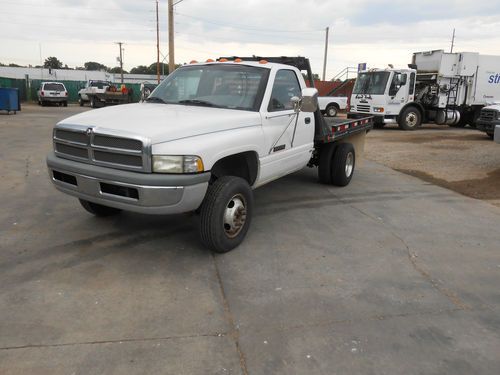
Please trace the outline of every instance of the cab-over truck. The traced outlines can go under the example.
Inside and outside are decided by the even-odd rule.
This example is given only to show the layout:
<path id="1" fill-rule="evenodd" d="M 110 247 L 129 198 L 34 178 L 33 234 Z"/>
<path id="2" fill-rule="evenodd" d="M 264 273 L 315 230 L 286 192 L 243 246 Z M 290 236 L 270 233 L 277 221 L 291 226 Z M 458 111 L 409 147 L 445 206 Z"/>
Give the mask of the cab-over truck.
<path id="1" fill-rule="evenodd" d="M 455 127 L 462 127 L 468 124 L 474 126 L 483 107 L 496 101 L 500 101 L 500 56 L 483 55 L 471 52 L 446 53 L 442 50 L 414 53 L 412 62 L 407 69 L 398 69 L 394 68 L 365 70 L 359 73 L 351 96 L 349 118 L 363 117 L 367 115 L 374 115 L 375 127 L 382 127 L 387 124 L 398 124 L 402 130 L 416 130 L 422 123 L 431 121 L 439 125 L 447 125 Z"/>
<path id="2" fill-rule="evenodd" d="M 320 183 L 347 186 L 354 173 L 356 154 L 362 152 L 365 134 L 372 126 L 372 118 L 349 120 L 322 117 L 317 105 L 317 89 L 306 87 L 301 70 L 312 76 L 308 59 L 300 57 L 252 58 L 221 58 L 215 61 L 185 65 L 168 76 L 143 103 L 131 104 L 85 112 L 61 121 L 54 127 L 53 138 L 54 151 L 49 154 L 47 160 L 50 177 L 57 189 L 78 198 L 85 209 L 96 216 L 112 215 L 124 210 L 150 214 L 173 214 L 195 211 L 199 214 L 201 239 L 206 246 L 217 252 L 229 251 L 241 243 L 249 228 L 253 212 L 253 189 L 308 166 L 317 166 Z"/>

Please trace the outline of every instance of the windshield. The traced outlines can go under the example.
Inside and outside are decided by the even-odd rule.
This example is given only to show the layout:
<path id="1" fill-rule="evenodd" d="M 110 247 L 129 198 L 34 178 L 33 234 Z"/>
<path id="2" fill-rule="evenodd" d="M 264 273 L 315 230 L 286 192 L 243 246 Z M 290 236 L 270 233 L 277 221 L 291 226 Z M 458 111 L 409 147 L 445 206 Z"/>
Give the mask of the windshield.
<path id="1" fill-rule="evenodd" d="M 44 85 L 44 90 L 51 91 L 65 91 L 65 89 L 63 85 L 58 83 L 50 83 Z"/>
<path id="2" fill-rule="evenodd" d="M 353 90 L 353 94 L 365 94 L 380 95 L 384 94 L 387 84 L 388 79 L 390 74 L 389 72 L 370 72 L 366 73 L 360 73 L 357 79 Z"/>
<path id="3" fill-rule="evenodd" d="M 213 64 L 209 65 L 182 67 L 170 75 L 152 92 L 146 101 L 174 104 L 193 105 L 235 109 L 258 111 L 261 103 L 264 90 L 269 73 L 269 69 L 235 64 Z"/>

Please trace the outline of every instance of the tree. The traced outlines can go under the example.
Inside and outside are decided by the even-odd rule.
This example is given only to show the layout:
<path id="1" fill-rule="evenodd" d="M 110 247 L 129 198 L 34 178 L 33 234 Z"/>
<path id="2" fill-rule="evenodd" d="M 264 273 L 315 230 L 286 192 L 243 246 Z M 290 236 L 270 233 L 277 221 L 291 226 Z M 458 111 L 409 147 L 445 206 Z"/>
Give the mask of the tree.
<path id="1" fill-rule="evenodd" d="M 108 68 L 107 72 L 108 71 L 109 73 L 113 73 L 117 74 L 121 73 L 121 71 L 120 67 L 116 66 L 118 67 Z M 124 75 L 129 73 L 125 70 L 123 70 Z"/>
<path id="2" fill-rule="evenodd" d="M 132 68 L 130 72 L 132 74 L 151 74 L 149 69 L 150 68 L 144 65 L 139 65 L 139 66 Z"/>
<path id="3" fill-rule="evenodd" d="M 90 61 L 84 63 L 85 70 L 96 71 L 105 71 L 109 68 L 108 67 L 102 64 L 97 62 Z"/>
<path id="4" fill-rule="evenodd" d="M 47 57 L 49 58 L 45 59 L 44 66 L 45 68 L 60 69 L 63 67 L 63 63 L 60 61 L 55 57 Z"/>

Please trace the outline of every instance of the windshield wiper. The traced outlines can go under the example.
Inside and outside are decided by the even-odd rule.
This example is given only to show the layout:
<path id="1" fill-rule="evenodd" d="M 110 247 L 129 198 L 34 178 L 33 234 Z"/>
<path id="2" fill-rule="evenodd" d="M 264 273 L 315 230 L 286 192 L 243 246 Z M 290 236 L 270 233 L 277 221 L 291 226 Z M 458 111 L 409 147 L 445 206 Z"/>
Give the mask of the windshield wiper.
<path id="1" fill-rule="evenodd" d="M 149 97 L 145 99 L 146 102 L 150 102 L 161 103 L 167 104 L 164 100 L 158 97 Z"/>
<path id="2" fill-rule="evenodd" d="M 185 100 L 181 100 L 177 103 L 182 104 L 190 104 L 204 106 L 212 107 L 216 107 L 217 106 L 213 103 L 207 101 L 195 99 L 189 99 Z"/>

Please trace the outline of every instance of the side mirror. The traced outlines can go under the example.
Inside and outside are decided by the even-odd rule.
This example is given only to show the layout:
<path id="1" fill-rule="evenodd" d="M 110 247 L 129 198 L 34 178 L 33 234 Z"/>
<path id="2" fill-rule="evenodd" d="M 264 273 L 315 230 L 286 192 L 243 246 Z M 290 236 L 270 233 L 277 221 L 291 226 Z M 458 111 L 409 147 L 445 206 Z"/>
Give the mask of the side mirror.
<path id="1" fill-rule="evenodd" d="M 314 112 L 317 110 L 318 106 L 318 90 L 314 88 L 306 88 L 302 90 L 302 98 L 300 104 L 300 110 L 303 112 Z"/>

